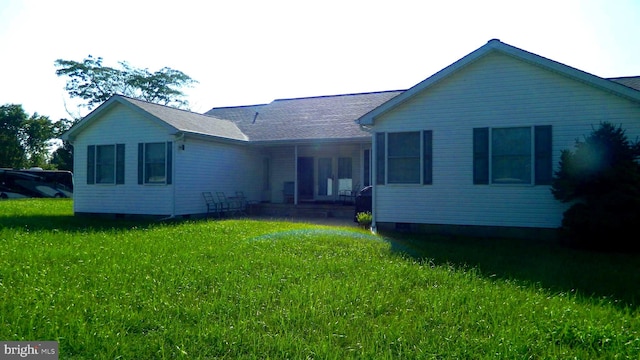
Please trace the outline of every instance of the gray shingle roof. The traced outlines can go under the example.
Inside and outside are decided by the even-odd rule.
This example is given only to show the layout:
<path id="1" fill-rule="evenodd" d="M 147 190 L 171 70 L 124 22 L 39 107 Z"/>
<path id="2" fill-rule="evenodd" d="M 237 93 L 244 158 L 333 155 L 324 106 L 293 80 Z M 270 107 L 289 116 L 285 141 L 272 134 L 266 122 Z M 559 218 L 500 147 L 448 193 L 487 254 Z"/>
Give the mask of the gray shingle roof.
<path id="1" fill-rule="evenodd" d="M 612 78 L 607 79 L 621 84 L 634 89 L 639 90 L 640 90 L 640 76 L 632 76 L 628 77 L 624 77 Z"/>
<path id="2" fill-rule="evenodd" d="M 107 109 L 118 103 L 137 109 L 167 125 L 176 131 L 239 141 L 266 142 L 285 142 L 307 140 L 331 140 L 370 139 L 370 134 L 362 130 L 356 122 L 358 118 L 401 93 L 403 90 L 287 99 L 276 100 L 268 104 L 233 107 L 212 108 L 205 115 L 118 95 L 112 97 L 75 125 L 61 137 L 66 140 L 72 138 Z"/>
<path id="3" fill-rule="evenodd" d="M 143 110 L 155 117 L 165 122 L 176 129 L 180 131 L 237 140 L 248 140 L 244 133 L 231 121 L 217 118 L 170 107 L 121 96 L 122 99 Z"/>
<path id="4" fill-rule="evenodd" d="M 204 114 L 229 120 L 235 123 L 240 129 L 252 141 L 281 141 L 323 139 L 343 139 L 370 138 L 370 134 L 361 130 L 355 120 L 385 102 L 401 93 L 403 91 L 386 91 L 379 92 L 300 98 L 276 100 L 268 104 L 247 106 L 214 108 Z"/>

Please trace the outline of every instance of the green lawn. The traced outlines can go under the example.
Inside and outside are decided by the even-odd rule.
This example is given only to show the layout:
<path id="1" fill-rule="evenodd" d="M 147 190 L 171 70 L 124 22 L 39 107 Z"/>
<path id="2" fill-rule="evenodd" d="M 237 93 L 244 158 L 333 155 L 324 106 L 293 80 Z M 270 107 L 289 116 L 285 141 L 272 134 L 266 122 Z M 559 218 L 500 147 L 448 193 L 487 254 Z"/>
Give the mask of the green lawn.
<path id="1" fill-rule="evenodd" d="M 71 200 L 0 201 L 0 340 L 55 340 L 60 342 L 60 358 L 140 359 L 159 358 L 291 358 L 342 359 L 346 358 L 493 359 L 563 358 L 591 359 L 640 358 L 640 315 L 638 293 L 640 257 L 620 254 L 595 254 L 530 243 L 386 234 L 392 242 L 360 230 L 294 223 L 243 220 L 170 222 L 166 223 L 79 219 L 72 216 Z"/>

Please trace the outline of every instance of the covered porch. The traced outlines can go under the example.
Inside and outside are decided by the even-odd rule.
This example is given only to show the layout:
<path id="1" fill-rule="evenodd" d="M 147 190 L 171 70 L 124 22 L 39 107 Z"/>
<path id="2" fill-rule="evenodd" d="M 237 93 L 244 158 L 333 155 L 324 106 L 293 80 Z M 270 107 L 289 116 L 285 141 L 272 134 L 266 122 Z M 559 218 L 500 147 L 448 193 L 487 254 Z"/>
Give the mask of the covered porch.
<path id="1" fill-rule="evenodd" d="M 343 208 L 348 205 L 353 205 L 353 195 L 364 186 L 370 185 L 371 173 L 371 143 L 358 138 L 358 141 L 322 142 L 304 143 L 263 147 L 262 195 L 259 203 L 264 204 L 285 204 L 299 206 L 304 209 L 311 208 L 323 209 L 329 207 Z M 321 212 L 340 213 L 336 210 L 321 210 Z M 279 208 L 274 205 L 273 209 Z"/>

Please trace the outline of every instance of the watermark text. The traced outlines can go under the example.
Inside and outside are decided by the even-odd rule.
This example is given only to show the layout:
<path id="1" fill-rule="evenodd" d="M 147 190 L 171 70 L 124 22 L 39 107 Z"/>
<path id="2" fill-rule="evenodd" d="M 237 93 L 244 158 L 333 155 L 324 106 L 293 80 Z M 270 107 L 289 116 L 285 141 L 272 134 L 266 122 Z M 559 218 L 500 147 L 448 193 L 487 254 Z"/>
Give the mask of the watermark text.
<path id="1" fill-rule="evenodd" d="M 59 348 L 58 342 L 54 341 L 0 341 L 0 360 L 22 359 L 37 360 L 58 360 Z"/>

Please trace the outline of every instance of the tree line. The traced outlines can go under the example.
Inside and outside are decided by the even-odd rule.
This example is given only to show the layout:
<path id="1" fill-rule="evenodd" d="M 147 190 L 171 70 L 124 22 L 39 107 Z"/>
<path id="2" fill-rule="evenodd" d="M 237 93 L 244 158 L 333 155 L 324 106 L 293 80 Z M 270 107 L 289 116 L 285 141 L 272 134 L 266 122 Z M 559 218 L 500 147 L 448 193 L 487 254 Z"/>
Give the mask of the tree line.
<path id="1" fill-rule="evenodd" d="M 80 107 L 90 111 L 113 95 L 118 94 L 155 103 L 187 109 L 189 105 L 182 88 L 191 86 L 197 82 L 181 71 L 166 67 L 154 72 L 144 69 L 133 67 L 126 62 L 119 62 L 117 67 L 104 66 L 102 57 L 89 56 L 81 61 L 57 59 L 55 63 L 57 76 L 66 78 L 65 90 L 71 98 L 81 99 Z M 51 153 L 50 148 L 56 139 L 81 119 L 70 115 L 70 119 L 65 118 L 54 122 L 47 116 L 36 113 L 30 115 L 26 113 L 21 104 L 5 104 L 0 107 L 0 168 L 21 168 L 40 167 L 46 169 L 73 170 L 73 146 L 65 141 Z"/>

